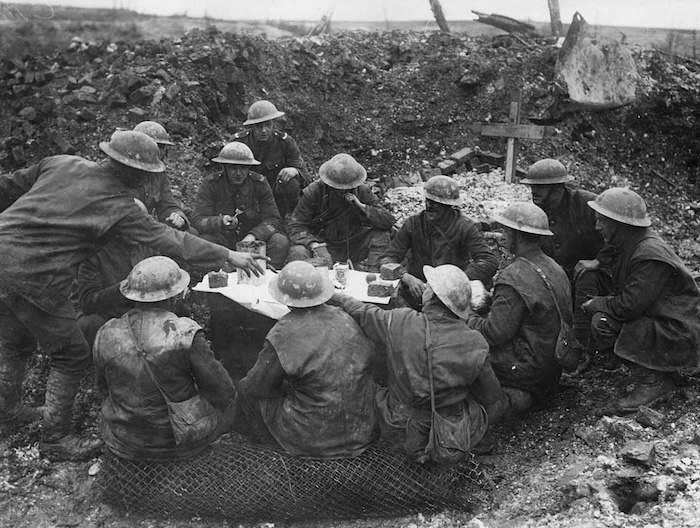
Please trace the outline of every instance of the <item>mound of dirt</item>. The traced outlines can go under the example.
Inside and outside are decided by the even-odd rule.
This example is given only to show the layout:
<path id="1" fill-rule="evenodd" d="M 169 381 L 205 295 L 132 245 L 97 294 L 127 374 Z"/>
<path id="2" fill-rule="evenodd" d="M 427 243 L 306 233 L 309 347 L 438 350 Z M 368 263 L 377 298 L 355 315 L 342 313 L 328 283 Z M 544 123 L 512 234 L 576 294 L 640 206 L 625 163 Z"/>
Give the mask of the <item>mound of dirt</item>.
<path id="1" fill-rule="evenodd" d="M 524 118 L 555 120 L 556 136 L 542 140 L 521 142 L 518 163 L 522 168 L 545 156 L 560 159 L 583 187 L 598 192 L 612 185 L 628 184 L 647 200 L 656 227 L 693 270 L 700 264 L 697 184 L 699 174 L 700 64 L 642 48 L 633 51 L 641 79 L 637 103 L 593 114 L 562 106 L 553 71 L 558 51 L 551 38 L 479 37 L 392 31 L 271 40 L 259 36 L 225 33 L 211 28 L 191 31 L 181 38 L 156 41 L 75 42 L 50 56 L 31 56 L 0 64 L 0 171 L 8 172 L 57 153 L 78 154 L 96 160 L 103 157 L 97 146 L 119 128 L 130 128 L 146 118 L 162 122 L 177 142 L 166 160 L 176 193 L 190 207 L 203 176 L 216 169 L 210 161 L 239 127 L 251 102 L 268 98 L 287 114 L 280 123 L 298 142 L 312 170 L 340 151 L 350 153 L 366 167 L 376 190 L 400 219 L 421 206 L 417 187 L 426 176 L 440 171 L 440 163 L 461 149 L 479 147 L 494 169 L 485 164 L 461 166 L 456 175 L 468 200 L 465 209 L 470 216 L 486 217 L 509 201 L 527 196 L 525 188 L 504 185 L 497 161 L 505 151 L 505 141 L 483 138 L 471 131 L 473 122 L 508 122 L 510 91 L 521 89 Z M 557 400 L 522 419 L 497 426 L 479 456 L 493 483 L 484 493 L 477 517 L 463 512 L 405 518 L 400 523 L 421 526 L 697 526 L 700 477 L 697 376 L 681 376 L 676 396 L 657 405 L 658 421 L 600 418 L 599 409 L 624 391 L 630 376 L 624 367 L 595 356 L 592 370 L 565 384 Z M 123 526 L 115 513 L 93 504 L 86 464 L 51 465 L 40 459 L 34 446 L 38 431 L 29 431 L 4 443 L 0 477 L 5 526 Z M 98 404 L 87 383 L 76 406 L 79 430 L 96 430 Z M 29 397 L 35 403 L 48 360 L 38 357 L 28 383 Z M 206 521 L 189 520 L 167 526 L 206 526 Z M 359 521 L 342 526 L 377 526 Z"/>

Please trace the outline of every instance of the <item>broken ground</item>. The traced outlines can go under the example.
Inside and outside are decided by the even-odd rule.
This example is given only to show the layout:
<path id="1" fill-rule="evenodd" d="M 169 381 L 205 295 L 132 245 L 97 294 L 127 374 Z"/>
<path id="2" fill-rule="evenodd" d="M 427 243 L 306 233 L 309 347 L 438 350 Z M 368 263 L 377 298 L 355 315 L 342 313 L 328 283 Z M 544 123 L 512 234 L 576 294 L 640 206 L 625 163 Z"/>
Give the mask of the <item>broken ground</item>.
<path id="1" fill-rule="evenodd" d="M 190 207 L 202 177 L 215 169 L 210 161 L 238 128 L 251 101 L 266 97 L 287 114 L 281 124 L 298 142 L 312 170 L 338 152 L 350 153 L 366 166 L 377 191 L 394 210 L 406 207 L 392 202 L 386 187 L 418 180 L 454 152 L 466 147 L 503 154 L 505 142 L 477 137 L 468 126 L 474 122 L 507 122 L 511 89 L 523 91 L 523 117 L 550 119 L 556 106 L 554 68 L 557 51 L 551 40 L 398 32 L 352 32 L 308 38 L 267 39 L 250 35 L 222 33 L 211 28 L 193 31 L 177 40 L 80 43 L 49 56 L 27 56 L 0 63 L 0 171 L 8 172 L 53 154 L 74 153 L 96 160 L 102 157 L 97 145 L 119 127 L 130 128 L 144 118 L 163 122 L 177 143 L 166 159 L 177 195 Z M 596 356 L 593 368 L 580 378 L 565 382 L 556 400 L 522 419 L 497 426 L 479 456 L 492 486 L 475 494 L 480 506 L 473 512 L 450 512 L 392 520 L 333 523 L 337 526 L 594 526 L 697 526 L 700 495 L 699 412 L 700 392 L 697 376 L 681 376 L 675 396 L 654 406 L 659 413 L 618 419 L 601 418 L 600 411 L 610 399 L 622 394 L 630 380 L 627 369 Z M 544 156 L 560 159 L 583 187 L 598 192 L 613 184 L 628 184 L 647 200 L 657 228 L 693 270 L 700 264 L 697 179 L 698 175 L 700 66 L 691 60 L 636 48 L 635 57 L 641 77 L 636 104 L 599 113 L 557 111 L 556 135 L 543 141 L 522 142 L 518 163 L 523 168 Z M 0 479 L 3 526 L 222 526 L 205 520 L 172 521 L 124 518 L 96 500 L 87 464 L 49 464 L 36 453 L 37 430 L 30 430 L 4 440 Z M 96 432 L 98 401 L 87 379 L 75 407 L 75 426 L 82 432 Z M 47 358 L 37 355 L 25 387 L 27 403 L 41 404 L 47 368 Z M 466 194 L 509 193 L 494 181 L 493 175 L 461 174 Z"/>

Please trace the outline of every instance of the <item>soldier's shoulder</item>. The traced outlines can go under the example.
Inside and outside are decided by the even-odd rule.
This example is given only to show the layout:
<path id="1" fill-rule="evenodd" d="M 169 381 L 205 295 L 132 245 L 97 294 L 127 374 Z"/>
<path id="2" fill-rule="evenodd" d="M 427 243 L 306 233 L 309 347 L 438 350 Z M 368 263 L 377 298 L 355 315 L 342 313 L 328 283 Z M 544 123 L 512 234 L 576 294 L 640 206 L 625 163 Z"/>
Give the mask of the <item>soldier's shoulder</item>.
<path id="1" fill-rule="evenodd" d="M 241 140 L 248 137 L 250 135 L 250 131 L 249 129 L 245 129 L 237 132 L 233 135 L 232 140 L 232 141 Z"/>
<path id="2" fill-rule="evenodd" d="M 293 140 L 291 136 L 287 133 L 283 131 L 276 130 L 272 133 L 274 137 L 283 141 L 286 141 Z"/>
<path id="3" fill-rule="evenodd" d="M 266 178 L 261 174 L 250 170 L 248 174 L 248 176 L 252 181 L 257 182 L 261 182 L 266 181 Z"/>

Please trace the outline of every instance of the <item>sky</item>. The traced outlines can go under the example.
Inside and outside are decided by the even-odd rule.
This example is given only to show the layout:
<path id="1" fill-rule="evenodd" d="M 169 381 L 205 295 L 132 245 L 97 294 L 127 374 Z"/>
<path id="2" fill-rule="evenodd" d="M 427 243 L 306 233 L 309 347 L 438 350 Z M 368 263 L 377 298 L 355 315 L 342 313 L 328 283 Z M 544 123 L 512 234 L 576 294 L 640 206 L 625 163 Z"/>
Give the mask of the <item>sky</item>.
<path id="1" fill-rule="evenodd" d="M 144 14 L 171 15 L 182 15 L 233 20 L 319 20 L 329 9 L 333 9 L 332 19 L 338 21 L 433 20 L 428 0 L 55 0 L 0 0 L 0 17 L 2 17 L 2 6 L 14 2 L 39 3 L 43 2 L 47 5 L 59 5 L 85 7 L 112 7 L 130 9 Z M 588 23 L 596 25 L 631 26 L 688 29 L 700 29 L 700 0 L 559 0 L 562 22 L 569 23 L 575 12 L 579 12 Z M 520 20 L 549 21 L 548 0 L 440 0 L 447 21 L 477 19 L 472 10 L 509 16 Z"/>

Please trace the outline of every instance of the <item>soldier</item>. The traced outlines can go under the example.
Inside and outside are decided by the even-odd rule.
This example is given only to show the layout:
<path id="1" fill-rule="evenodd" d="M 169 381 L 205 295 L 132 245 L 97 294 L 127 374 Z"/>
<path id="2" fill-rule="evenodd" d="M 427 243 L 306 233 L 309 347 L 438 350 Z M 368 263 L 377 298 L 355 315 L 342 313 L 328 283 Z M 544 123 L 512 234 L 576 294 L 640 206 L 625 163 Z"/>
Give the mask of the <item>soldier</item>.
<path id="1" fill-rule="evenodd" d="M 106 444 L 116 455 L 132 460 L 158 461 L 165 459 L 184 459 L 198 454 L 222 434 L 231 430 L 233 423 L 233 401 L 236 393 L 233 383 L 223 367 L 213 356 L 201 327 L 191 319 L 177 316 L 173 311 L 176 303 L 187 294 L 190 276 L 171 259 L 155 255 L 138 263 L 120 285 L 121 294 L 136 306 L 119 318 L 112 319 L 99 330 L 95 343 L 94 356 L 96 375 L 96 387 L 104 399 L 102 406 L 102 435 Z M 192 402 L 184 430 L 171 421 L 168 402 Z"/>
<path id="2" fill-rule="evenodd" d="M 611 270 L 612 248 L 606 246 L 601 234 L 595 230 L 595 214 L 586 203 L 596 198 L 596 194 L 580 189 L 573 188 L 568 185 L 575 178 L 568 174 L 563 164 L 553 159 L 543 159 L 530 166 L 526 177 L 519 182 L 530 186 L 534 203 L 544 210 L 549 220 L 549 228 L 554 236 L 542 238 L 544 252 L 551 257 L 564 269 L 572 285 L 573 301 L 574 332 L 578 340 L 585 346 L 589 345 L 590 335 L 590 317 L 582 312 L 581 305 L 593 296 L 609 290 L 611 286 Z M 578 372 L 586 368 L 590 359 L 590 355 L 584 354 Z"/>
<path id="3" fill-rule="evenodd" d="M 115 133 L 109 141 L 99 144 L 108 159 L 98 164 L 76 156 L 51 156 L 30 167 L 0 177 L 0 248 L 0 408 L 0 427 L 12 429 L 37 417 L 21 403 L 21 388 L 27 362 L 37 345 L 53 359 L 47 382 L 44 421 L 40 451 L 53 459 L 79 459 L 91 456 L 102 445 L 99 440 L 80 439 L 70 433 L 72 405 L 84 372 L 90 364 L 90 348 L 76 323 L 76 317 L 69 295 L 78 265 L 117 237 L 127 238 L 193 264 L 219 270 L 226 262 L 259 275 L 263 271 L 250 254 L 235 252 L 159 223 L 139 209 L 128 189 L 139 186 L 149 172 L 162 172 L 164 168 L 156 142 L 142 132 L 126 131 Z"/>
<path id="4" fill-rule="evenodd" d="M 555 357 L 555 348 L 560 329 L 559 307 L 567 323 L 572 324 L 571 296 L 568 278 L 560 266 L 541 250 L 541 238 L 552 235 L 547 217 L 542 209 L 530 202 L 512 204 L 494 219 L 504 226 L 506 247 L 515 256 L 515 260 L 501 271 L 495 281 L 492 306 L 487 316 L 470 314 L 466 324 L 479 331 L 489 343 L 491 364 L 507 396 L 505 412 L 524 412 L 536 401 L 542 401 L 556 391 L 562 370 Z M 551 293 L 541 274 L 547 278 L 552 288 Z"/>
<path id="5" fill-rule="evenodd" d="M 314 257 L 329 265 L 336 261 L 345 261 L 349 259 L 359 268 L 376 272 L 379 268 L 379 259 L 391 239 L 389 232 L 395 221 L 392 215 L 381 204 L 370 188 L 363 184 L 367 177 L 366 169 L 351 156 L 345 153 L 336 155 L 321 166 L 319 172 L 320 180 L 315 181 L 305 189 L 288 225 L 288 233 L 293 245 L 290 251 L 289 260 L 302 260 Z"/>
<path id="6" fill-rule="evenodd" d="M 169 178 L 165 172 L 152 173 L 144 179 L 142 185 L 131 189 L 133 196 L 144 204 L 149 212 L 153 214 L 155 218 L 179 230 L 188 231 L 197 234 L 191 231 L 189 221 L 181 206 L 173 196 Z M 174 145 L 165 128 L 159 123 L 152 121 L 143 121 L 135 126 L 133 130 L 147 135 L 155 140 L 159 147 L 160 159 L 164 160 L 167 148 Z"/>
<path id="7" fill-rule="evenodd" d="M 426 453 L 431 416 L 431 384 L 426 353 L 428 348 L 431 358 L 435 405 L 438 412 L 452 421 L 460 420 L 465 415 L 469 417 L 467 445 L 463 446 L 465 451 L 477 444 L 484 434 L 488 424 L 499 418 L 504 394 L 490 365 L 488 343 L 479 333 L 467 327 L 463 320 L 467 317 L 471 294 L 469 279 L 458 267 L 449 264 L 434 267 L 426 265 L 423 271 L 428 283 L 423 294 L 423 313 L 408 308 L 384 309 L 358 301 L 347 295 L 334 293 L 332 304 L 338 304 L 356 320 L 366 335 L 382 348 L 386 345 L 388 369 L 388 385 L 377 390 L 376 406 L 383 439 L 403 450 L 412 459 L 423 463 L 429 459 Z"/>
<path id="8" fill-rule="evenodd" d="M 634 412 L 641 406 L 648 406 L 660 398 L 673 393 L 675 386 L 672 373 L 700 367 L 700 293 L 692 276 L 680 259 L 658 234 L 651 230 L 645 202 L 638 194 L 628 189 L 614 188 L 605 191 L 587 204 L 595 211 L 596 225 L 606 242 L 616 249 L 613 271 L 613 288 L 608 295 L 596 296 L 584 303 L 582 309 L 592 315 L 592 335 L 601 346 L 612 347 L 616 355 L 630 362 L 635 386 L 629 394 L 613 403 L 606 412 L 620 414 Z"/>
<path id="9" fill-rule="evenodd" d="M 286 114 L 277 109 L 274 104 L 266 100 L 260 100 L 253 103 L 249 108 L 246 121 L 242 124 L 246 129 L 233 135 L 233 141 L 238 141 L 248 146 L 251 150 L 255 159 L 261 161 L 260 172 L 267 180 L 271 188 L 281 216 L 286 219 L 292 213 L 298 202 L 302 191 L 313 179 L 301 154 L 297 143 L 289 134 L 276 129 L 276 120 Z"/>
<path id="10" fill-rule="evenodd" d="M 288 453 L 313 458 L 347 458 L 359 455 L 378 437 L 377 422 L 374 406 L 374 385 L 371 374 L 371 364 L 374 348 L 355 321 L 341 309 L 324 304 L 333 294 L 333 286 L 327 274 L 322 274 L 309 262 L 289 262 L 269 285 L 270 294 L 278 301 L 290 307 L 291 312 L 280 319 L 268 334 L 256 364 L 240 383 L 236 403 L 236 430 L 259 441 L 271 435 Z"/>
<path id="11" fill-rule="evenodd" d="M 491 287 L 493 277 L 498 267 L 498 259 L 485 242 L 477 226 L 458 209 L 461 202 L 458 182 L 447 176 L 434 176 L 427 181 L 423 188 L 425 199 L 425 210 L 406 219 L 382 256 L 380 263 L 401 263 L 408 257 L 406 270 L 401 279 L 401 286 L 397 292 L 397 299 L 401 298 L 415 309 L 420 309 L 422 295 L 426 287 L 423 267 L 452 264 L 463 270 L 471 280 L 480 280 L 487 288 Z"/>

